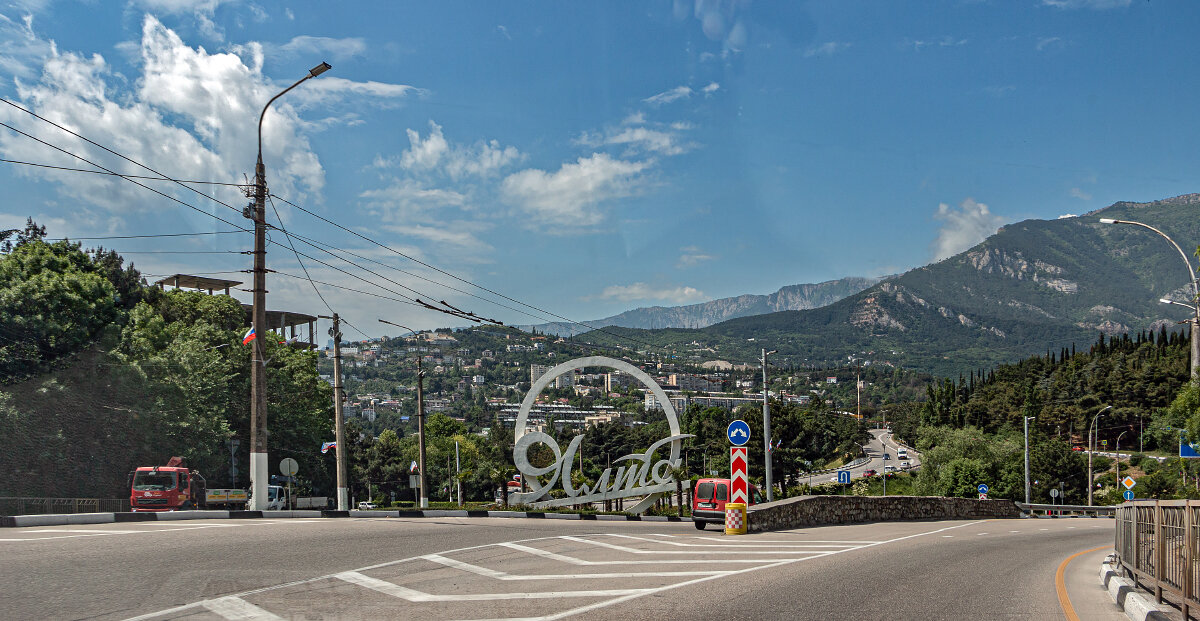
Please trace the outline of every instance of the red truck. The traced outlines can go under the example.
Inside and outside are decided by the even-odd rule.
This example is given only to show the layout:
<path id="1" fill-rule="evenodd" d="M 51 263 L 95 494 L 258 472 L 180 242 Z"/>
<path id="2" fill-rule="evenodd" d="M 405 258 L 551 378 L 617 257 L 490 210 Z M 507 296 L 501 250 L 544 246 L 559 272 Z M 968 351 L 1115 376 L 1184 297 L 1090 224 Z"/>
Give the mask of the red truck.
<path id="1" fill-rule="evenodd" d="M 129 474 L 130 498 L 131 510 L 135 512 L 155 512 L 204 508 L 206 503 L 206 481 L 199 473 L 182 466 L 183 460 L 179 457 L 171 457 L 166 466 L 140 467 Z"/>

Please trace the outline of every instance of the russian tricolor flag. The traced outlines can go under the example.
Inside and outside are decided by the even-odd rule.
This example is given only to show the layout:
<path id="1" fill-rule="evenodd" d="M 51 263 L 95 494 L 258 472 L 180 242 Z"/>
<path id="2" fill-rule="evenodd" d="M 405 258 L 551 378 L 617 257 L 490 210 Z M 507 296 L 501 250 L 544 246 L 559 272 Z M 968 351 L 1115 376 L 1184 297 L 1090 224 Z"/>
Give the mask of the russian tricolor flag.
<path id="1" fill-rule="evenodd" d="M 321 453 L 323 454 L 327 453 L 331 448 L 336 448 L 336 444 L 335 440 L 330 442 L 322 442 Z"/>
<path id="2" fill-rule="evenodd" d="M 256 338 L 255 327 L 251 326 L 247 333 L 244 336 L 242 341 L 243 345 L 248 344 Z"/>

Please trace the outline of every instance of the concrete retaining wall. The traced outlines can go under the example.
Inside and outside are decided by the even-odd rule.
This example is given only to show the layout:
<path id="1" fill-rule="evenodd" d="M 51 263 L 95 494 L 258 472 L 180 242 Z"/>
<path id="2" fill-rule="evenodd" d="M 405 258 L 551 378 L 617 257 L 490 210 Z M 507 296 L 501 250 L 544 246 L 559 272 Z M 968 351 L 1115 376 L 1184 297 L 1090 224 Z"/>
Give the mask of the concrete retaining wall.
<path id="1" fill-rule="evenodd" d="M 748 511 L 749 531 L 756 532 L 822 525 L 905 520 L 1019 518 L 1021 513 L 1015 502 L 1008 500 L 981 500 L 958 498 L 901 496 L 874 497 L 870 496 L 801 496 L 753 506 Z"/>

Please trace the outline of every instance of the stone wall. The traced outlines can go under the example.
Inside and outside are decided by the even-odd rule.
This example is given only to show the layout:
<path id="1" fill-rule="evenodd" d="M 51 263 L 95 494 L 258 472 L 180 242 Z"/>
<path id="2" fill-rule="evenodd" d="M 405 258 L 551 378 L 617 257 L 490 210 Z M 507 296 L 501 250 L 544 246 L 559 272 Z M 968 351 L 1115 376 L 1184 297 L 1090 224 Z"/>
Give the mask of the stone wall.
<path id="1" fill-rule="evenodd" d="M 982 500 L 959 498 L 900 496 L 875 497 L 869 496 L 801 496 L 753 506 L 748 511 L 749 531 L 754 532 L 834 524 L 911 520 L 1018 518 L 1021 512 L 1013 500 Z"/>

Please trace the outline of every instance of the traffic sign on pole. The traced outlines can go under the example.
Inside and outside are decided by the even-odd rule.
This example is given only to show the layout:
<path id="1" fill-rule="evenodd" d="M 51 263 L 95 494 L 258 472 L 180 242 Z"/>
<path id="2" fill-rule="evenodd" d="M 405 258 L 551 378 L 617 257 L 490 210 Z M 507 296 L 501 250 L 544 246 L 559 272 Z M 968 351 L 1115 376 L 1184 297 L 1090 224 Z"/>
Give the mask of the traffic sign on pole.
<path id="1" fill-rule="evenodd" d="M 750 437 L 750 427 L 744 420 L 734 420 L 727 426 L 727 437 L 733 446 L 744 446 L 748 441 Z"/>
<path id="2" fill-rule="evenodd" d="M 1135 497 L 1135 493 L 1131 490 L 1126 489 L 1123 493 L 1123 498 L 1127 501 L 1132 501 Z"/>
<path id="3" fill-rule="evenodd" d="M 1123 478 L 1121 482 L 1124 487 L 1131 490 L 1136 484 L 1136 480 L 1129 476 Z"/>
<path id="4" fill-rule="evenodd" d="M 849 484 L 851 481 L 851 475 L 850 471 L 846 470 L 839 470 L 837 475 L 838 477 L 838 482 L 841 484 Z"/>
<path id="5" fill-rule="evenodd" d="M 977 490 L 979 494 L 984 495 L 988 493 L 989 489 L 988 485 L 982 483 L 977 486 Z"/>
<path id="6" fill-rule="evenodd" d="M 730 447 L 731 481 L 730 502 L 748 504 L 749 495 L 748 490 L 748 477 L 747 473 L 748 463 L 748 449 L 744 447 Z"/>

